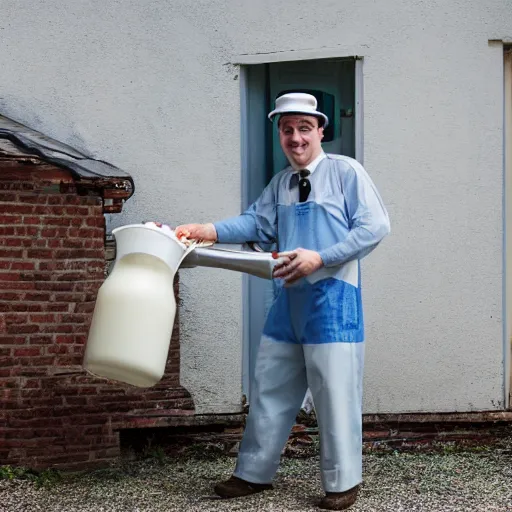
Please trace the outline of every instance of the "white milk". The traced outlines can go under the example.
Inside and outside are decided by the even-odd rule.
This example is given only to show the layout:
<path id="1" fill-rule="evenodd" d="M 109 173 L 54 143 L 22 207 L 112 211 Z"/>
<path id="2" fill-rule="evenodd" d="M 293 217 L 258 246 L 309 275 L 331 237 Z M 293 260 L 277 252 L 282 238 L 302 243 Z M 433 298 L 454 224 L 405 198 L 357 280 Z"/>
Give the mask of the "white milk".
<path id="1" fill-rule="evenodd" d="M 112 272 L 99 289 L 85 352 L 83 367 L 93 375 L 119 381 L 139 387 L 152 387 L 163 377 L 176 313 L 176 305 L 173 286 L 173 280 L 183 258 L 194 249 L 193 244 L 189 247 L 177 240 L 172 230 L 160 228 L 152 223 L 122 226 L 113 230 L 116 241 L 116 261 Z"/>
<path id="2" fill-rule="evenodd" d="M 140 387 L 149 387 L 154 385 L 162 378 L 165 368 L 176 311 L 176 303 L 173 288 L 174 273 L 164 261 L 152 255 L 139 253 L 125 255 L 115 265 L 113 271 L 101 287 L 98 294 L 86 349 L 84 364 L 87 370 L 94 374 Z"/>

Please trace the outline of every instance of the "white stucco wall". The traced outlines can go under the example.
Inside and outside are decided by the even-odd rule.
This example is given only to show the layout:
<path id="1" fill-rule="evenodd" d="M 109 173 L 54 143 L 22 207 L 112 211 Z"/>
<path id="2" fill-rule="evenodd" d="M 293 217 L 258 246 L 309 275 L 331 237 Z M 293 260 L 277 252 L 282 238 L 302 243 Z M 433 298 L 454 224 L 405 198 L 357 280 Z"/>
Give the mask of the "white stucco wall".
<path id="1" fill-rule="evenodd" d="M 379 2 L 318 1 L 249 2 L 209 0 L 138 1 L 68 0 L 29 0 L 0 3 L 0 112 L 126 170 L 134 176 L 138 189 L 115 224 L 158 218 L 173 223 L 216 220 L 239 213 L 241 198 L 239 91 L 237 60 L 240 54 L 266 54 L 269 60 L 291 58 L 328 49 L 335 56 L 364 56 L 364 129 L 365 165 L 379 187 L 391 214 L 393 235 L 365 262 L 363 279 L 367 324 L 366 412 L 498 409 L 503 406 L 502 278 L 502 49 L 487 40 L 512 36 L 512 5 L 506 0 L 487 3 L 478 0 L 449 2 L 410 0 Z M 193 393 L 198 412 L 234 412 L 239 410 L 241 387 L 241 354 L 242 320 L 241 277 L 235 273 L 199 269 L 182 272 L 182 383 Z"/>

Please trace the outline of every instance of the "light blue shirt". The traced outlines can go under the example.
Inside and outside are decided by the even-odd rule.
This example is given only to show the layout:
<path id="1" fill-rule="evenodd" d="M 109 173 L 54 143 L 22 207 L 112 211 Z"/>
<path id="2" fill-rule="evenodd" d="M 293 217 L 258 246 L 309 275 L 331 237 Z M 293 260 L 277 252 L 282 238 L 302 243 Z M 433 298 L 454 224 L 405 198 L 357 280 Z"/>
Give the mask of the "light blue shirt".
<path id="1" fill-rule="evenodd" d="M 325 267 L 334 267 L 355 259 L 361 259 L 370 253 L 390 231 L 390 223 L 388 213 L 374 184 L 364 168 L 355 160 L 345 156 L 322 153 L 316 160 L 310 179 L 312 188 L 307 203 L 298 203 L 298 175 L 289 166 L 274 177 L 256 201 L 241 215 L 215 223 L 219 243 L 243 243 L 250 241 L 265 243 L 277 242 L 279 251 L 293 250 L 299 247 L 319 252 Z M 304 205 L 308 206 L 307 224 L 302 225 L 300 212 Z"/>

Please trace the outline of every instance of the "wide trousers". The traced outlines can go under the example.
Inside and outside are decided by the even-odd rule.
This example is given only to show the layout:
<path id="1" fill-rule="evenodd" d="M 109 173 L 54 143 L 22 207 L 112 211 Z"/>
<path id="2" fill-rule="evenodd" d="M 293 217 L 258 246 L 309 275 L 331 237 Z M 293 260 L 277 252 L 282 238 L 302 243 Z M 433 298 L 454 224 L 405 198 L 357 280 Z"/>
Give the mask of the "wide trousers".
<path id="1" fill-rule="evenodd" d="M 320 468 L 322 485 L 326 492 L 343 492 L 362 482 L 362 385 L 364 361 L 364 342 L 342 342 L 311 344 L 280 342 L 263 336 L 257 358 L 247 424 L 241 444 L 234 475 L 247 481 L 255 483 L 271 483 L 280 463 L 281 454 L 309 386 L 312 394 L 319 428 L 320 442 Z"/>

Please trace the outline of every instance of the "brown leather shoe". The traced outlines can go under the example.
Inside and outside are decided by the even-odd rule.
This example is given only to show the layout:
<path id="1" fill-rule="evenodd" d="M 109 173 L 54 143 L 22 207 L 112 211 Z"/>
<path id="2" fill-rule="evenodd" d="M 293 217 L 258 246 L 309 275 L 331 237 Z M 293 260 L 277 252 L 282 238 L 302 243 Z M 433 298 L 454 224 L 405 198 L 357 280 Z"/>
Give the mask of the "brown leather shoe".
<path id="1" fill-rule="evenodd" d="M 259 484 L 248 482 L 232 475 L 228 480 L 215 485 L 214 490 L 216 494 L 222 498 L 228 499 L 244 497 L 267 490 L 273 489 L 272 484 Z"/>
<path id="2" fill-rule="evenodd" d="M 344 492 L 327 492 L 325 497 L 321 501 L 319 504 L 319 508 L 327 510 L 343 510 L 347 509 L 353 505 L 356 501 L 359 489 L 359 485 L 358 485 Z"/>

